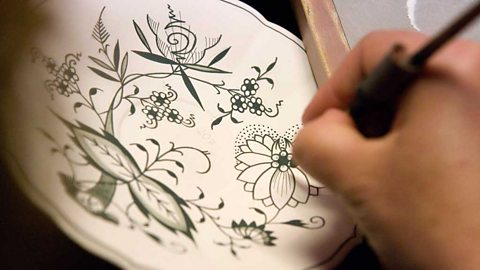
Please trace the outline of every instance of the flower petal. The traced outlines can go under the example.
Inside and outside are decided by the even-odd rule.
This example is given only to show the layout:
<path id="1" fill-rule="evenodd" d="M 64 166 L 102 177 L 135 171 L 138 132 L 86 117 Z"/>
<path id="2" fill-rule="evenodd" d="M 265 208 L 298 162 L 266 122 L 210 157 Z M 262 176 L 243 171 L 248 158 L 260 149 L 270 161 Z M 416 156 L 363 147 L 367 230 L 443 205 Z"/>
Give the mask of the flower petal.
<path id="1" fill-rule="evenodd" d="M 251 151 L 257 153 L 266 155 L 270 155 L 270 149 L 264 145 L 256 141 L 252 140 L 247 140 L 247 144 Z"/>
<path id="2" fill-rule="evenodd" d="M 278 154 L 283 150 L 280 144 L 281 144 L 281 140 L 284 138 L 281 138 L 277 140 L 273 143 L 271 153 L 274 154 Z"/>
<path id="3" fill-rule="evenodd" d="M 307 176 L 300 170 L 297 168 L 293 168 L 291 169 L 295 183 L 295 190 L 292 196 L 296 200 L 301 203 L 306 203 L 308 199 L 310 192 L 310 187 Z"/>
<path id="4" fill-rule="evenodd" d="M 319 194 L 319 190 L 320 188 L 314 186 L 310 186 L 310 187 L 309 191 L 310 195 L 314 196 L 318 196 Z"/>
<path id="5" fill-rule="evenodd" d="M 267 207 L 271 206 L 273 203 L 272 199 L 271 198 L 270 196 L 269 198 L 267 198 L 263 200 L 262 201 L 263 204 Z"/>
<path id="6" fill-rule="evenodd" d="M 248 146 L 246 145 L 241 145 L 240 148 L 240 150 L 244 153 L 252 152 Z"/>
<path id="7" fill-rule="evenodd" d="M 276 170 L 275 168 L 271 168 L 266 171 L 260 176 L 255 184 L 253 195 L 254 199 L 264 199 L 270 197 L 270 183 L 274 174 Z"/>
<path id="8" fill-rule="evenodd" d="M 269 148 L 270 149 L 271 149 L 274 142 L 272 138 L 268 135 L 265 135 L 263 138 L 263 144 Z"/>
<path id="9" fill-rule="evenodd" d="M 243 163 L 239 162 L 235 167 L 236 170 L 242 171 L 248 168 L 249 166 Z"/>
<path id="10" fill-rule="evenodd" d="M 298 205 L 298 201 L 292 198 L 288 203 L 289 206 L 293 208 L 297 206 Z"/>
<path id="11" fill-rule="evenodd" d="M 253 192 L 254 184 L 250 183 L 245 183 L 244 188 L 245 191 L 249 192 Z"/>
<path id="12" fill-rule="evenodd" d="M 270 193 L 274 204 L 278 209 L 282 209 L 288 202 L 292 197 L 295 187 L 295 181 L 292 173 L 290 169 L 282 173 L 280 170 L 276 170 L 272 178 L 270 185 Z"/>
<path id="13" fill-rule="evenodd" d="M 293 146 L 290 140 L 289 140 L 285 138 L 284 137 L 285 149 L 290 155 L 292 153 L 293 149 L 292 150 Z"/>
<path id="14" fill-rule="evenodd" d="M 245 163 L 245 164 L 250 166 L 255 165 L 261 163 L 266 163 L 271 161 L 270 156 L 254 153 L 242 153 L 238 155 L 237 154 L 236 159 L 239 161 Z"/>
<path id="15" fill-rule="evenodd" d="M 250 183 L 255 183 L 262 174 L 271 167 L 270 162 L 268 163 L 262 163 L 251 166 L 246 169 L 238 175 L 237 180 L 238 180 Z"/>

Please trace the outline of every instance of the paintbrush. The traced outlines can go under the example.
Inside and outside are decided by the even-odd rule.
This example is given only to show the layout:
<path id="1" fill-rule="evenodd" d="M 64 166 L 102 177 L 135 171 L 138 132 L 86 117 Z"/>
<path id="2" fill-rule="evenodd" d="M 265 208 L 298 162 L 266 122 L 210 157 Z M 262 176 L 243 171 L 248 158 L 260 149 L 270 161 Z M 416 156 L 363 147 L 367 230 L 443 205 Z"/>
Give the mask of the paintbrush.
<path id="1" fill-rule="evenodd" d="M 360 84 L 357 90 L 356 96 L 350 107 L 350 113 L 359 131 L 366 137 L 379 137 L 385 135 L 390 130 L 400 100 L 405 91 L 418 79 L 426 63 L 430 56 L 462 30 L 480 14 L 480 1 L 470 8 L 417 52 L 410 57 L 407 54 L 405 48 L 402 44 L 395 44 L 391 50 L 383 59 L 380 63 Z"/>

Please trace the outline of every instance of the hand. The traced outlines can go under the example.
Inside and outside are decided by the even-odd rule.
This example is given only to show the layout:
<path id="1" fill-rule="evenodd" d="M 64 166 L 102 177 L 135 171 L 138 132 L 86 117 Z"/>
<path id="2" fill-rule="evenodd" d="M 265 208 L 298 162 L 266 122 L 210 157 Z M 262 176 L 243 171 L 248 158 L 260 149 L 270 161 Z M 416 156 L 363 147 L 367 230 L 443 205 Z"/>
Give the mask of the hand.
<path id="1" fill-rule="evenodd" d="M 294 158 L 306 171 L 329 187 L 341 197 L 371 245 L 387 268 L 424 269 L 480 269 L 480 128 L 480 45 L 465 41 L 453 41 L 437 52 L 427 64 L 424 74 L 408 91 L 403 99 L 390 133 L 380 138 L 367 139 L 358 133 L 352 120 L 346 111 L 355 94 L 357 84 L 374 68 L 396 41 L 405 45 L 411 54 L 426 42 L 427 38 L 417 33 L 399 32 L 378 32 L 369 35 L 350 53 L 336 73 L 321 87 L 304 114 L 304 127 L 294 143 Z"/>

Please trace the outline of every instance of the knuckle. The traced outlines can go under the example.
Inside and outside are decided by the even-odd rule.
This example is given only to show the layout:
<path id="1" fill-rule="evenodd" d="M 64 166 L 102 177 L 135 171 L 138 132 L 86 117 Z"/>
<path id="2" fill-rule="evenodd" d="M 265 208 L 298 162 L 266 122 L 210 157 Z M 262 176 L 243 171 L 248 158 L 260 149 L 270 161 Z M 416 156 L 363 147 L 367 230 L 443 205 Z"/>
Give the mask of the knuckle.
<path id="1" fill-rule="evenodd" d="M 480 84 L 480 78 L 478 75 L 478 70 L 480 70 L 480 47 L 477 43 L 465 40 L 455 40 L 446 46 L 444 50 L 438 53 L 438 55 L 434 55 L 432 61 L 426 66 L 432 73 L 452 78 L 458 82 L 464 82 L 468 84 L 472 83 L 477 85 Z"/>

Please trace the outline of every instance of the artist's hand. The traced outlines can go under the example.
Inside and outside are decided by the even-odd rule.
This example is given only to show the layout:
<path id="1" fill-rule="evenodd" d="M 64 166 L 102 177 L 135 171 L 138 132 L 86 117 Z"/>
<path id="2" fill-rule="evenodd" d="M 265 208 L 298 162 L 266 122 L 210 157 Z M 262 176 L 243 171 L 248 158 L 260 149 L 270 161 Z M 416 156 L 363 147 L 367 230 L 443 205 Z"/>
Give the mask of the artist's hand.
<path id="1" fill-rule="evenodd" d="M 367 139 L 358 133 L 346 110 L 355 93 L 356 86 L 363 77 L 370 72 L 396 41 L 400 42 L 407 46 L 409 52 L 415 51 L 427 40 L 424 36 L 415 33 L 397 32 L 378 32 L 370 35 L 354 48 L 337 72 L 320 89 L 304 114 L 304 128 L 299 134 L 294 144 L 294 157 L 306 171 L 323 182 L 342 198 L 371 245 L 387 268 L 422 269 L 480 269 L 480 45 L 460 40 L 451 42 L 433 56 L 427 65 L 426 72 L 408 91 L 402 102 L 391 132 L 382 138 Z"/>

